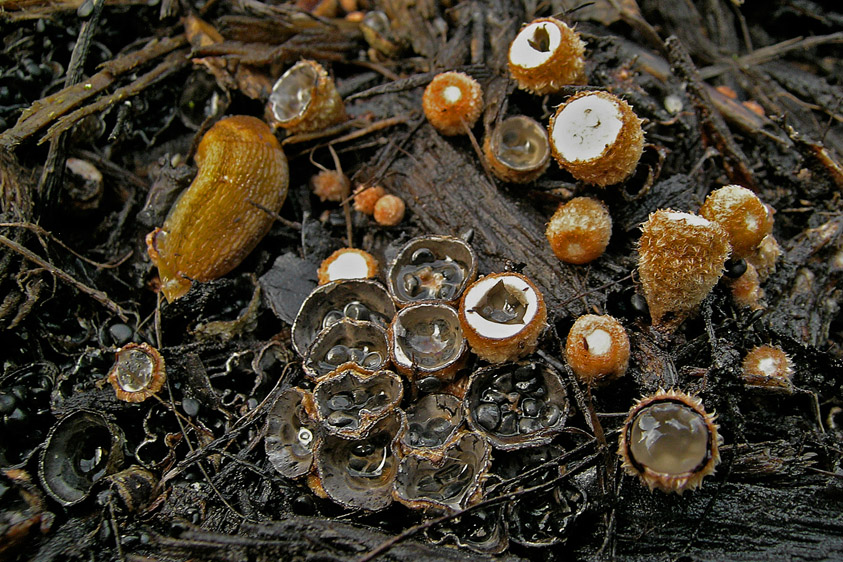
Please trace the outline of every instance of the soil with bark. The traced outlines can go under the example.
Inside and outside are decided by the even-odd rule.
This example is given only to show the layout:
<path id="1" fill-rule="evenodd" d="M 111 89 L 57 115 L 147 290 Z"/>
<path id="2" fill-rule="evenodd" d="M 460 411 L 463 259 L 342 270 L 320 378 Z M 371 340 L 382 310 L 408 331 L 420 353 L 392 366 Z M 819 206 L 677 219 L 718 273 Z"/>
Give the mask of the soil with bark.
<path id="1" fill-rule="evenodd" d="M 0 419 L 0 560 L 442 560 L 502 558 L 664 560 L 837 559 L 843 557 L 843 284 L 843 12 L 837 2 L 802 0 L 759 2 L 634 0 L 453 2 L 382 0 L 288 4 L 240 1 L 7 0 L 0 15 L 3 49 L 0 55 Z M 384 269 L 405 240 L 424 234 L 454 234 L 472 240 L 482 274 L 516 269 L 536 281 L 548 302 L 549 324 L 537 356 L 561 369 L 574 407 L 566 429 L 553 443 L 558 455 L 535 466 L 527 455 L 496 453 L 482 502 L 461 515 L 415 511 L 396 503 L 380 513 L 347 510 L 276 473 L 263 450 L 266 416 L 280 390 L 303 381 L 301 361 L 290 345 L 290 326 L 323 258 L 350 244 L 374 254 Z M 234 271 L 167 304 L 143 242 L 197 172 L 192 157 L 201 134 L 223 115 L 262 116 L 273 81 L 301 58 L 319 60 L 334 78 L 349 115 L 347 123 L 310 135 L 278 134 L 290 164 L 290 193 L 269 234 Z M 497 181 L 483 165 L 477 144 L 503 116 L 521 113 L 546 123 L 554 108 L 581 87 L 539 98 L 516 89 L 506 70 L 507 46 L 523 22 L 553 14 L 576 27 L 586 44 L 588 88 L 607 90 L 627 100 L 644 122 L 646 150 L 635 174 L 623 184 L 600 189 L 576 181 L 554 164 L 539 180 L 521 187 Z M 662 208 L 696 212 L 709 191 L 733 182 L 751 188 L 776 211 L 773 233 L 783 250 L 757 309 L 738 306 L 722 281 L 693 317 L 669 334 L 654 330 L 638 296 L 636 240 L 649 213 Z M 698 490 L 682 495 L 651 492 L 621 470 L 616 450 L 620 427 L 635 399 L 662 386 L 697 394 L 719 418 L 722 463 Z M 621 318 L 633 343 L 628 375 L 609 387 L 589 391 L 578 383 L 561 362 L 564 337 L 576 317 L 593 311 Z M 45 441 L 84 410 L 101 424 L 88 432 L 111 432 L 117 455 L 80 500 L 59 502 L 52 488 L 64 475 L 45 470 Z M 607 253 L 588 266 L 565 265 L 552 254 L 543 227 L 558 205 L 576 195 L 592 195 L 607 203 L 615 225 Z M 434 75 L 445 70 L 465 71 L 483 86 L 485 109 L 470 136 L 442 137 L 423 119 L 420 94 Z M 313 196 L 309 177 L 338 163 L 355 185 L 378 183 L 405 200 L 408 214 L 398 227 L 380 227 L 369 217 Z M 106 379 L 118 348 L 132 341 L 154 345 L 166 360 L 168 383 L 156 396 L 135 404 L 120 402 Z M 742 356 L 762 342 L 782 347 L 794 361 L 794 393 L 776 394 L 746 387 L 740 378 Z M 386 13 L 392 50 L 367 44 L 350 6 Z M 543 498 L 570 486 L 581 492 L 581 501 L 570 513 Z M 67 442 L 58 455 L 96 465 L 84 443 Z M 515 528 L 534 504 L 535 541 Z M 490 528 L 497 540 L 478 540 Z"/>

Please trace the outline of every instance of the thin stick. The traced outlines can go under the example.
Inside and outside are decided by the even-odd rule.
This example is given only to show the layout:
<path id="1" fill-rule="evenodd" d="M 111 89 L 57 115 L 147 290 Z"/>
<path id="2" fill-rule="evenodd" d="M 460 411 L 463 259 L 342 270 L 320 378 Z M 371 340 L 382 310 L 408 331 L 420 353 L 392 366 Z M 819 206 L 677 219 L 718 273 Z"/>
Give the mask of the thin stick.
<path id="1" fill-rule="evenodd" d="M 49 272 L 66 283 L 74 287 L 78 290 L 88 295 L 114 313 L 124 322 L 129 322 L 129 313 L 108 297 L 106 293 L 90 287 L 82 283 L 63 270 L 49 263 L 26 248 L 2 235 L 0 235 L 0 243 L 6 246 Z"/>
<path id="2" fill-rule="evenodd" d="M 127 254 L 116 262 L 108 264 L 100 263 L 85 257 L 72 249 L 51 233 L 40 226 L 36 224 L 27 222 L 10 222 L 6 223 L 0 223 L 0 227 L 12 227 L 28 229 L 38 234 L 46 237 L 60 246 L 76 257 L 89 264 L 100 269 L 112 269 L 120 266 L 133 255 L 133 251 L 130 250 Z"/>
<path id="3" fill-rule="evenodd" d="M 459 511 L 442 516 L 414 526 L 391 538 L 359 558 L 355 562 L 369 562 L 390 549 L 397 544 L 422 531 L 439 524 L 459 517 L 467 513 L 517 498 L 524 495 L 550 489 L 560 482 L 568 478 L 578 471 L 577 469 L 590 464 L 596 455 L 592 455 L 570 471 L 563 475 L 533 487 L 521 489 L 507 494 L 485 500 Z"/>

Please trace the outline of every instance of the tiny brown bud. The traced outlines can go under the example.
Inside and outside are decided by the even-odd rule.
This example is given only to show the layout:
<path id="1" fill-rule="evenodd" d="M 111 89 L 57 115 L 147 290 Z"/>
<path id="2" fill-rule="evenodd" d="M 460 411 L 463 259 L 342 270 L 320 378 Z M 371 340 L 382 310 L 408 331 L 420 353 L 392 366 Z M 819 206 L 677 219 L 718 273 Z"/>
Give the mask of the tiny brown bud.
<path id="1" fill-rule="evenodd" d="M 376 222 L 383 226 L 394 226 L 399 224 L 403 219 L 405 212 L 405 203 L 401 198 L 395 195 L 388 194 L 380 198 L 376 203 L 373 211 L 373 215 Z"/>

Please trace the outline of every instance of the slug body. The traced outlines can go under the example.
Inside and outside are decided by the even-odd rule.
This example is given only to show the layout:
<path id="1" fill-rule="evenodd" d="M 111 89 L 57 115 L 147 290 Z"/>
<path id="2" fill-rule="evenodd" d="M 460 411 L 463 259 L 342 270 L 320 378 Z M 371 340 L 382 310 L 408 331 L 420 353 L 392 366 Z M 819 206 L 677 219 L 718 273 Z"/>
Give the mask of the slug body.
<path id="1" fill-rule="evenodd" d="M 288 164 L 279 143 L 265 123 L 251 116 L 232 116 L 219 121 L 204 136 L 199 144 L 195 158 L 200 172 L 172 207 L 163 225 L 146 236 L 147 247 L 151 260 L 158 267 L 162 291 L 169 302 L 179 298 L 189 290 L 193 281 L 207 282 L 224 275 L 236 267 L 254 248 L 269 230 L 286 197 L 288 186 Z"/>

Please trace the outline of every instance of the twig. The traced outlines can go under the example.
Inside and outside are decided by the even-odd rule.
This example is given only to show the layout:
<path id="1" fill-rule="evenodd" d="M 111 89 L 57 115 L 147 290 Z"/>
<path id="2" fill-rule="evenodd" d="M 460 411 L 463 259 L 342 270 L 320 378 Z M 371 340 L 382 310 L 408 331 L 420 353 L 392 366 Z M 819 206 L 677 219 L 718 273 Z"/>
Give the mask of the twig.
<path id="1" fill-rule="evenodd" d="M 515 499 L 521 496 L 553 488 L 557 484 L 565 480 L 591 464 L 596 455 L 592 455 L 564 474 L 544 483 L 528 488 L 521 489 L 479 502 L 462 510 L 447 514 L 409 528 L 386 541 L 374 549 L 362 555 L 356 562 L 369 562 L 378 556 L 386 552 L 397 544 L 411 537 L 419 532 L 477 510 Z"/>
<path id="2" fill-rule="evenodd" d="M 734 140 L 720 113 L 715 110 L 698 71 L 693 63 L 689 54 L 677 37 L 671 35 L 665 42 L 672 70 L 681 79 L 686 83 L 689 96 L 694 104 L 701 128 L 704 143 L 713 145 L 723 157 L 723 166 L 731 181 L 756 190 L 756 183 L 753 175 L 748 166 L 746 156 Z"/>
<path id="3" fill-rule="evenodd" d="M 209 486 L 214 493 L 226 507 L 243 520 L 251 520 L 250 518 L 241 513 L 231 505 L 218 489 L 211 479 L 205 468 L 200 461 L 195 464 L 202 473 Z M 196 453 L 196 450 L 188 437 L 179 412 L 177 412 L 175 405 L 172 391 L 169 380 L 166 381 L 169 396 L 170 408 L 175 416 L 185 442 L 192 453 Z"/>
<path id="4" fill-rule="evenodd" d="M 65 141 L 62 135 L 56 135 L 51 141 L 47 157 L 38 186 L 38 205 L 42 211 L 50 212 L 57 201 L 58 195 L 57 190 L 62 178 L 66 159 L 65 150 Z M 65 88 L 73 86 L 80 81 L 93 37 L 97 29 L 105 0 L 93 0 L 93 7 L 90 16 L 82 25 L 70 59 L 64 84 Z"/>
<path id="5" fill-rule="evenodd" d="M 119 531 L 117 524 L 113 506 L 113 496 L 110 496 L 108 500 L 108 506 L 110 517 L 110 523 L 114 537 L 118 558 L 121 562 L 125 562 L 125 555 L 122 548 Z"/>
<path id="6" fill-rule="evenodd" d="M 55 120 L 81 104 L 88 99 L 95 96 L 109 87 L 117 77 L 130 71 L 147 62 L 183 46 L 188 42 L 183 34 L 174 38 L 154 39 L 140 50 L 104 63 L 102 69 L 88 79 L 35 102 L 23 112 L 16 125 L 0 134 L 0 147 L 10 150 Z"/>
<path id="7" fill-rule="evenodd" d="M 829 43 L 843 43 L 843 31 L 826 35 L 806 38 L 798 37 L 792 38 L 773 45 L 760 48 L 748 54 L 726 62 L 712 65 L 699 70 L 700 77 L 706 80 L 717 76 L 735 67 L 742 68 L 753 67 L 779 58 L 784 54 L 794 50 L 807 49 Z"/>
<path id="8" fill-rule="evenodd" d="M 148 87 L 176 72 L 189 63 L 186 50 L 180 50 L 171 53 L 158 65 L 126 86 L 119 88 L 109 95 L 102 98 L 63 117 L 50 127 L 45 135 L 39 140 L 39 144 L 52 139 L 72 127 L 83 118 L 108 108 L 124 100 L 139 94 Z"/>
<path id="9" fill-rule="evenodd" d="M 11 227 L 24 228 L 46 237 L 60 246 L 76 257 L 89 264 L 100 269 L 112 269 L 120 266 L 133 255 L 133 251 L 130 250 L 127 254 L 115 262 L 111 263 L 100 263 L 85 257 L 72 249 L 51 233 L 40 226 L 36 224 L 27 222 L 9 222 L 7 223 L 0 223 L 0 227 Z"/>
<path id="10" fill-rule="evenodd" d="M 124 322 L 129 322 L 129 314 L 137 316 L 133 313 L 129 313 L 108 297 L 106 293 L 90 287 L 82 283 L 63 270 L 49 263 L 26 248 L 2 235 L 0 235 L 0 243 L 6 246 L 49 272 L 66 283 L 74 287 L 78 290 L 88 295 L 114 313 Z"/>

